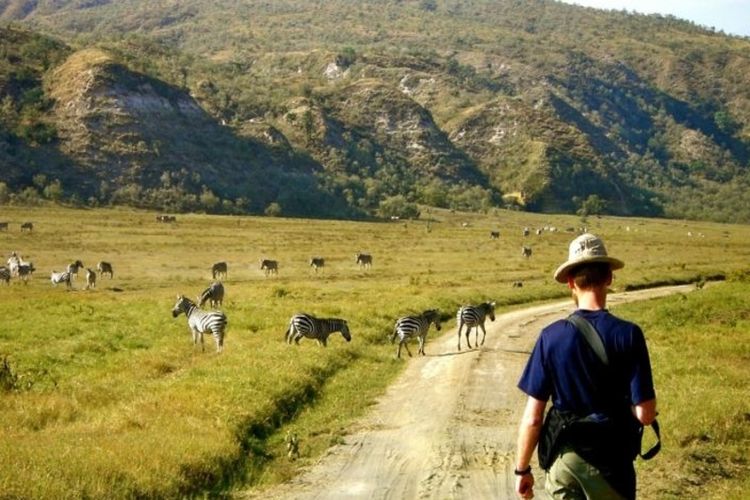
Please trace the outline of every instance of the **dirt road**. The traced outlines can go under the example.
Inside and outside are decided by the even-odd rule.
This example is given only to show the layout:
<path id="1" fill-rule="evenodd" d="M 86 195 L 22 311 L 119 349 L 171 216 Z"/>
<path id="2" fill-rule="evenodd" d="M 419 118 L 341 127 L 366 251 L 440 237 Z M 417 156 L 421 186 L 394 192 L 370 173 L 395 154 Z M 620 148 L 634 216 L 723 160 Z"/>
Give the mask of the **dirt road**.
<path id="1" fill-rule="evenodd" d="M 428 340 L 425 357 L 415 357 L 354 433 L 346 437 L 345 443 L 334 447 L 315 465 L 290 482 L 247 498 L 324 499 L 508 499 L 515 498 L 513 473 L 516 431 L 525 400 L 516 384 L 540 329 L 553 320 L 564 317 L 572 311 L 572 301 L 566 300 L 499 315 L 493 323 L 488 322 L 486 343 L 479 349 L 467 350 L 463 339 L 461 352 L 457 352 L 457 338 L 455 329 Z M 695 289 L 688 285 L 610 295 L 608 305 L 646 299 Z M 536 466 L 536 498 L 543 498 L 543 475 Z"/>

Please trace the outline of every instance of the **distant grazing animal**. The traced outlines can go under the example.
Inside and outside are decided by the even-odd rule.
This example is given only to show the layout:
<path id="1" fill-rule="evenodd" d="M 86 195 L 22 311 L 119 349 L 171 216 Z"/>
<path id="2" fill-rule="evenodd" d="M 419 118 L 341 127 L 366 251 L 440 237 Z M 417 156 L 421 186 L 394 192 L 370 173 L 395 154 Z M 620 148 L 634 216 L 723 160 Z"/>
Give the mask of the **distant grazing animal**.
<path id="1" fill-rule="evenodd" d="M 519 288 L 523 287 L 523 282 L 521 281 L 515 281 L 512 283 L 512 287 L 515 288 Z"/>
<path id="2" fill-rule="evenodd" d="M 7 231 L 9 227 L 9 223 L 7 222 L 0 222 L 0 230 L 4 230 Z"/>
<path id="3" fill-rule="evenodd" d="M 97 270 L 101 276 L 108 274 L 111 280 L 113 277 L 113 269 L 111 263 L 103 261 L 100 261 L 97 265 Z"/>
<path id="4" fill-rule="evenodd" d="M 3 266 L 4 267 L 0 267 L 0 281 L 5 281 L 7 286 L 8 285 L 9 285 L 11 274 L 9 269 Z"/>
<path id="5" fill-rule="evenodd" d="M 355 262 L 362 268 L 371 268 L 373 259 L 371 255 L 369 254 L 358 252 L 355 258 Z"/>
<path id="6" fill-rule="evenodd" d="M 265 259 L 260 260 L 260 269 L 263 270 L 265 275 L 267 276 L 270 274 L 278 274 L 278 262 L 275 260 Z"/>
<path id="7" fill-rule="evenodd" d="M 167 223 L 171 223 L 176 222 L 176 216 L 168 215 L 157 215 L 156 217 L 156 221 L 158 222 Z"/>
<path id="8" fill-rule="evenodd" d="M 227 322 L 227 318 L 224 313 L 217 311 L 205 311 L 199 308 L 194 302 L 182 295 L 177 295 L 177 301 L 172 310 L 172 314 L 174 319 L 182 313 L 186 315 L 193 339 L 194 346 L 200 341 L 202 351 L 205 351 L 203 336 L 204 333 L 211 333 L 216 343 L 217 353 L 223 352 L 224 339 Z"/>
<path id="9" fill-rule="evenodd" d="M 522 249 L 522 256 L 526 258 L 530 258 L 532 254 L 532 248 L 527 246 L 523 246 Z"/>
<path id="10" fill-rule="evenodd" d="M 320 257 L 314 257 L 310 259 L 310 265 L 315 271 L 317 273 L 319 268 L 321 268 L 325 266 L 325 259 Z"/>
<path id="11" fill-rule="evenodd" d="M 221 278 L 227 279 L 228 266 L 226 262 L 218 262 L 214 264 L 213 263 L 211 273 L 212 271 L 212 276 L 214 280 Z"/>
<path id="12" fill-rule="evenodd" d="M 14 250 L 9 258 L 7 262 L 11 276 L 17 276 L 18 272 L 18 268 L 21 263 L 21 259 Z"/>
<path id="13" fill-rule="evenodd" d="M 397 351 L 397 358 L 400 358 L 400 354 L 402 346 L 406 348 L 409 357 L 413 357 L 408 347 L 408 341 L 415 337 L 418 339 L 419 345 L 418 354 L 425 355 L 424 347 L 430 324 L 434 323 L 437 330 L 441 330 L 440 319 L 440 315 L 438 310 L 432 309 L 424 311 L 421 315 L 403 317 L 397 320 L 395 325 L 393 334 L 391 338 L 391 344 L 395 341 L 396 337 L 399 337 L 399 343 Z"/>
<path id="14" fill-rule="evenodd" d="M 351 335 L 346 321 L 338 318 L 330 318 L 320 319 L 308 314 L 302 313 L 293 316 L 290 320 L 289 326 L 285 334 L 285 339 L 290 345 L 293 340 L 297 345 L 303 337 L 317 340 L 318 344 L 324 347 L 327 347 L 327 339 L 331 333 L 340 332 L 347 342 L 351 341 Z"/>
<path id="15" fill-rule="evenodd" d="M 222 282 L 213 282 L 210 286 L 201 293 L 197 300 L 199 307 L 203 307 L 204 303 L 208 300 L 211 307 L 217 307 L 222 305 L 225 291 Z"/>
<path id="16" fill-rule="evenodd" d="M 32 232 L 33 228 L 33 223 L 31 222 L 25 222 L 20 225 L 21 232 L 25 231 Z"/>
<path id="17" fill-rule="evenodd" d="M 28 278 L 32 276 L 35 269 L 33 263 L 28 262 L 24 262 L 18 266 L 17 270 L 17 274 L 20 280 L 21 279 L 26 283 L 28 283 Z"/>
<path id="18" fill-rule="evenodd" d="M 67 290 L 72 288 L 71 280 L 71 276 L 69 272 L 60 272 L 52 271 L 50 279 L 51 283 L 55 286 L 62 283 L 65 283 Z"/>
<path id="19" fill-rule="evenodd" d="M 524 227 L 523 230 L 523 236 L 525 237 L 529 236 L 530 232 L 530 229 L 528 227 Z"/>
<path id="20" fill-rule="evenodd" d="M 95 288 L 96 286 L 96 282 L 97 276 L 95 271 L 87 267 L 86 272 L 86 289 Z"/>
<path id="21" fill-rule="evenodd" d="M 542 235 L 543 231 L 541 228 L 540 228 L 536 230 L 536 234 L 538 235 Z"/>
<path id="22" fill-rule="evenodd" d="M 500 232 L 498 231 L 491 231 L 490 234 L 490 239 L 499 239 L 500 235 Z"/>
<path id="23" fill-rule="evenodd" d="M 77 279 L 79 269 L 83 268 L 84 267 L 83 263 L 79 260 L 76 260 L 76 261 L 72 263 L 67 266 L 67 270 L 71 275 L 71 277 L 75 276 Z"/>
<path id="24" fill-rule="evenodd" d="M 482 346 L 485 340 L 486 332 L 484 324 L 487 316 L 493 321 L 495 320 L 495 302 L 486 302 L 479 305 L 472 305 L 462 306 L 457 313 L 457 321 L 459 325 L 458 332 L 458 350 L 461 351 L 461 330 L 465 324 L 467 327 L 465 335 L 468 348 L 472 349 L 469 337 L 471 329 L 475 327 L 475 345 L 479 347 L 478 336 L 479 327 L 483 332 Z"/>

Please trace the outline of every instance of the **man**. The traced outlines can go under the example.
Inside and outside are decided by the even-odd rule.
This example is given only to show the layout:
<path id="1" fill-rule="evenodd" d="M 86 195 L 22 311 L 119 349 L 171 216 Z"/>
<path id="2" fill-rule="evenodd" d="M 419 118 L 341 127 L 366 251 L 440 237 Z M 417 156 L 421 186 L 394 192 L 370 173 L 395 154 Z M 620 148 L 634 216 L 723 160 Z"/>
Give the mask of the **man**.
<path id="1" fill-rule="evenodd" d="M 602 341 L 608 364 L 604 363 L 581 330 L 568 320 L 556 321 L 542 330 L 518 385 L 528 398 L 519 429 L 516 465 L 516 492 L 520 498 L 532 498 L 534 482 L 530 462 L 534 449 L 540 441 L 553 444 L 549 460 L 545 488 L 553 498 L 578 499 L 635 499 L 634 447 L 632 429 L 651 424 L 656 417 L 656 402 L 648 353 L 641 329 L 636 325 L 613 316 L 606 309 L 607 291 L 612 282 L 612 271 L 625 267 L 622 261 L 608 256 L 602 240 L 593 234 L 582 234 L 570 244 L 568 260 L 557 269 L 554 275 L 557 282 L 567 283 L 577 307 L 575 314 L 588 321 Z M 564 429 L 559 439 L 550 439 L 555 425 L 549 421 L 554 415 L 559 423 L 561 418 L 585 419 L 589 427 L 557 426 Z M 553 407 L 543 425 L 544 408 L 551 397 Z M 586 429 L 580 433 L 572 429 Z"/>

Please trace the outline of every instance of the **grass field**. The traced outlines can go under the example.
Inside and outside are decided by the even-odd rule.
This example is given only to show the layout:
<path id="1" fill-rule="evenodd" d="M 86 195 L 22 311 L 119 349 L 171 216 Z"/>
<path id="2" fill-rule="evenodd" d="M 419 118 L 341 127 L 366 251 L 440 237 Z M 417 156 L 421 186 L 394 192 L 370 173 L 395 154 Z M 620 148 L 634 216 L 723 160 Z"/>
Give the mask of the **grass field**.
<path id="1" fill-rule="evenodd" d="M 0 284 L 0 357 L 8 361 L 0 369 L 0 489 L 6 497 L 67 498 L 94 497 L 161 497 L 226 492 L 239 485 L 265 484 L 285 479 L 343 437 L 349 424 L 366 410 L 403 367 L 388 341 L 395 318 L 437 306 L 450 325 L 459 304 L 493 299 L 501 310 L 513 305 L 562 297 L 567 293 L 550 278 L 553 270 L 567 255 L 567 246 L 581 221 L 575 217 L 500 211 L 482 216 L 432 210 L 419 221 L 381 223 L 193 215 L 178 215 L 176 224 L 155 223 L 155 213 L 121 209 L 1 208 L 0 221 L 10 221 L 9 231 L 0 233 L 0 252 L 5 260 L 13 250 L 33 262 L 37 270 L 30 284 Z M 623 258 L 628 266 L 616 275 L 615 290 L 746 274 L 750 255 L 750 227 L 681 221 L 605 218 L 588 220 L 588 229 L 604 237 L 611 254 Z M 174 320 L 170 313 L 178 293 L 194 297 L 211 282 L 210 265 L 223 259 L 229 266 L 224 307 L 229 323 L 224 353 L 217 356 L 208 337 L 205 354 L 192 345 L 184 315 Z M 353 337 L 351 344 L 332 336 L 326 350 L 304 339 L 299 346 L 287 346 L 282 340 L 290 315 L 299 311 L 348 319 Z M 78 258 L 92 269 L 100 259 L 113 262 L 114 280 L 100 278 L 96 290 L 82 290 L 83 274 L 70 292 L 49 283 L 49 271 L 60 270 Z M 693 331 L 696 342 L 714 327 L 692 308 L 681 328 Z M 292 464 L 285 456 L 284 437 L 289 430 L 300 436 L 300 459 Z M 664 356 L 668 365 L 681 344 L 670 345 L 671 330 L 663 329 L 655 356 Z M 675 364 L 676 374 L 664 377 L 677 387 L 696 372 L 690 365 Z M 279 276 L 265 278 L 258 265 L 263 257 L 279 260 Z M 361 270 L 354 263 L 354 253 L 361 250 L 373 253 L 373 269 Z M 729 417 L 745 416 L 726 400 L 704 395 Z M 742 318 L 723 325 L 725 335 L 742 340 Z M 558 231 L 522 237 L 524 227 L 556 226 Z M 307 263 L 314 254 L 326 258 L 326 266 L 316 275 Z M 704 442 L 699 431 L 686 430 L 690 447 Z M 697 345 L 689 363 L 697 363 L 708 351 Z M 19 224 L 34 221 L 34 233 L 20 233 Z M 520 256 L 523 243 L 534 248 L 530 260 Z M 665 422 L 666 430 L 679 433 L 680 423 Z M 634 308 L 638 317 L 652 313 L 650 307 Z M 489 240 L 490 230 L 500 230 L 500 240 Z M 522 280 L 522 289 L 510 286 Z"/>

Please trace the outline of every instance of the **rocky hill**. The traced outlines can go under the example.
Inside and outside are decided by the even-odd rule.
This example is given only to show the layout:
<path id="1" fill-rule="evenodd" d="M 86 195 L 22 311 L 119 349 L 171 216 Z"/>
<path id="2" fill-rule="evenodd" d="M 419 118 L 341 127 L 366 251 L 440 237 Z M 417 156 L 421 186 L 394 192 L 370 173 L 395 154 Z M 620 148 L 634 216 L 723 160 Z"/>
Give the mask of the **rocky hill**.
<path id="1" fill-rule="evenodd" d="M 675 18 L 582 8 L 548 0 L 419 0 L 321 1 L 188 0 L 184 2 L 0 0 L 0 19 L 14 20 L 13 28 L 1 38 L 0 93 L 9 112 L 0 116 L 0 141 L 13 145 L 0 149 L 0 159 L 10 166 L 0 176 L 18 194 L 34 184 L 34 174 L 61 180 L 65 194 L 90 199 L 189 209 L 332 215 L 413 213 L 415 203 L 473 209 L 502 205 L 541 211 L 590 211 L 750 222 L 750 208 L 745 201 L 750 187 L 750 40 L 725 35 Z M 32 75 L 34 96 L 18 91 L 18 65 Z M 45 66 L 28 58 L 29 44 L 48 55 Z M 25 32 L 30 42 L 19 42 L 19 24 L 64 42 Z"/>

